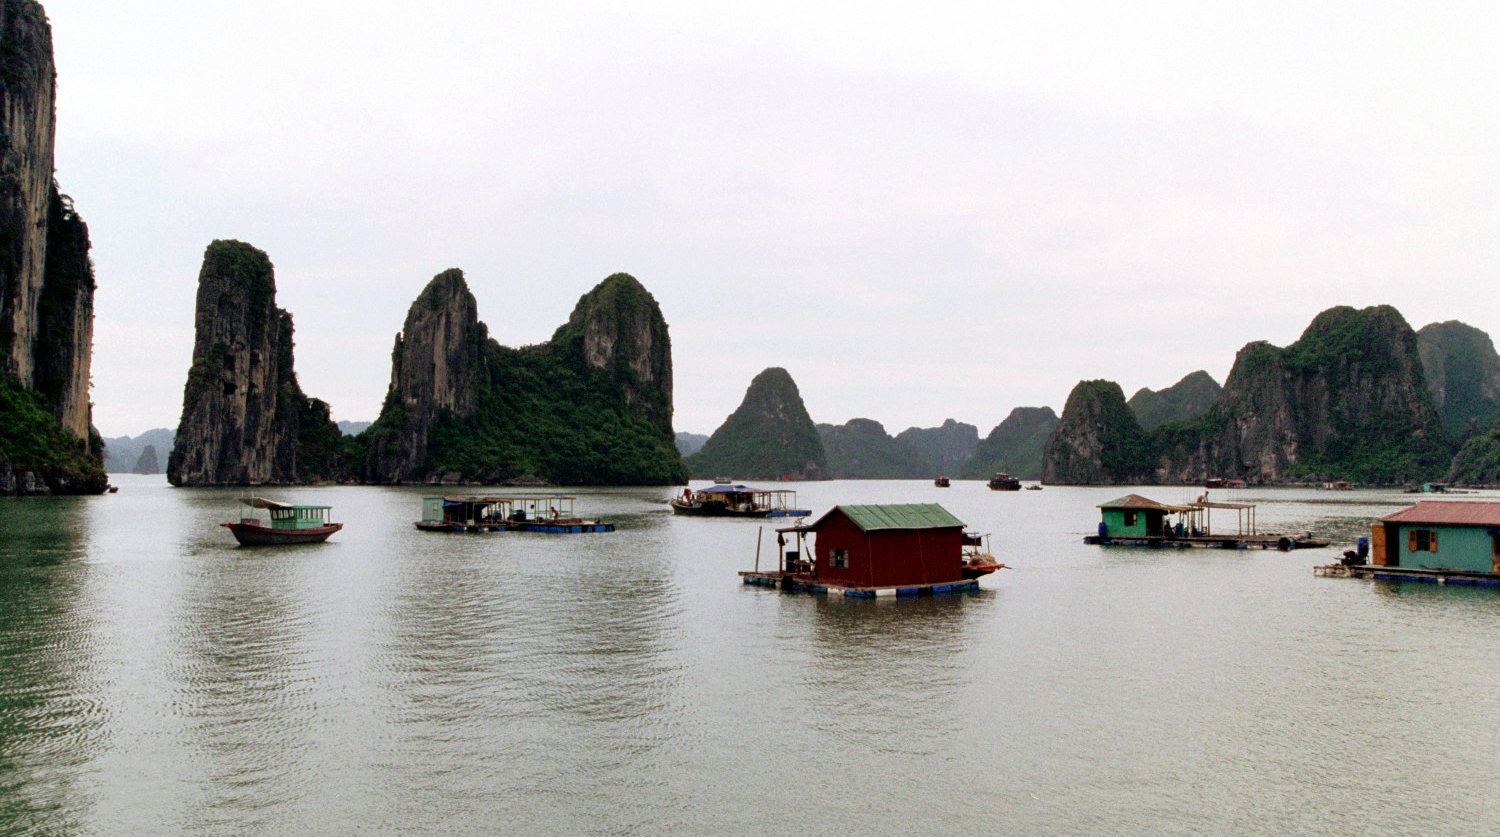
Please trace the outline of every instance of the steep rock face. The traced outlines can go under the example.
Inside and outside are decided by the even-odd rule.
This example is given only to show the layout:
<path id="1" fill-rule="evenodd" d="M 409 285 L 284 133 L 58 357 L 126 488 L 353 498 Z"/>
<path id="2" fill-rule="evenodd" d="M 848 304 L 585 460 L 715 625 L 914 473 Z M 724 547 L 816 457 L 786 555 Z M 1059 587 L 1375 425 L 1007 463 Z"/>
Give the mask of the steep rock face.
<path id="1" fill-rule="evenodd" d="M 688 432 L 676 432 L 675 437 L 675 444 L 681 456 L 688 456 L 698 451 L 708 439 L 707 435 Z"/>
<path id="2" fill-rule="evenodd" d="M 1473 486 L 1500 486 L 1500 424 L 1496 424 L 1487 431 L 1466 441 L 1453 460 L 1447 477 L 1450 482 Z"/>
<path id="3" fill-rule="evenodd" d="M 1442 418 L 1443 425 L 1450 438 L 1462 440 L 1500 421 L 1500 358 L 1489 335 L 1481 330 L 1457 321 L 1428 324 L 1417 332 L 1420 358 L 1429 389 Z"/>
<path id="4" fill-rule="evenodd" d="M 987 479 L 995 473 L 1003 471 L 1024 479 L 1036 479 L 1042 476 L 1043 452 L 1048 439 L 1059 423 L 1058 415 L 1049 407 L 1017 407 L 977 445 L 974 455 L 965 465 L 960 473 L 964 479 Z"/>
<path id="5" fill-rule="evenodd" d="M 671 353 L 667 325 L 656 301 L 634 277 L 621 273 L 611 275 L 579 300 L 567 323 L 555 332 L 550 344 L 559 352 L 581 358 L 588 368 L 607 375 L 619 388 L 631 412 L 649 421 L 666 434 L 672 434 L 673 391 Z"/>
<path id="6" fill-rule="evenodd" d="M 686 470 L 675 446 L 671 422 L 672 373 L 668 329 L 655 300 L 634 278 L 622 273 L 609 277 L 581 298 L 569 319 L 548 343 L 514 349 L 490 339 L 460 270 L 452 270 L 436 276 L 413 305 L 393 351 L 392 384 L 379 418 L 365 434 L 369 446 L 365 476 L 369 482 L 463 483 L 546 482 L 561 484 L 676 484 L 686 480 Z"/>
<path id="7" fill-rule="evenodd" d="M 896 440 L 910 448 L 918 464 L 918 471 L 908 476 L 917 477 L 959 474 L 964 465 L 974 457 L 979 444 L 978 428 L 973 425 L 959 422 L 950 418 L 937 428 L 909 428 L 896 436 Z"/>
<path id="8" fill-rule="evenodd" d="M 54 186 L 50 193 L 45 280 L 38 308 L 39 339 L 34 350 L 34 386 L 49 401 L 60 424 L 76 438 L 88 438 L 91 427 L 91 408 L 89 394 L 93 316 L 95 284 L 87 226 L 74 210 L 70 199 L 59 194 Z"/>
<path id="9" fill-rule="evenodd" d="M 1262 342 L 1248 344 L 1238 355 L 1217 405 L 1201 417 L 1160 427 L 1152 438 L 1160 456 L 1155 475 L 1162 482 L 1195 482 L 1207 476 L 1239 477 L 1254 482 L 1280 483 L 1341 478 L 1373 483 L 1394 483 L 1437 476 L 1445 471 L 1452 452 L 1424 378 L 1415 334 L 1396 309 L 1380 306 L 1358 310 L 1342 306 L 1319 314 L 1296 342 L 1284 349 Z"/>
<path id="10" fill-rule="evenodd" d="M 151 475 L 160 474 L 161 470 L 155 446 L 148 444 L 144 448 L 133 469 L 133 473 L 141 475 Z"/>
<path id="11" fill-rule="evenodd" d="M 739 479 L 825 479 L 828 474 L 828 458 L 820 437 L 807 411 L 794 381 L 784 368 L 772 367 L 763 371 L 752 380 L 741 404 L 711 436 L 699 452 L 687 460 L 688 467 L 700 478 L 723 476 Z"/>
<path id="12" fill-rule="evenodd" d="M 327 405 L 303 395 L 293 370 L 293 327 L 291 315 L 275 306 L 274 269 L 265 253 L 241 241 L 215 241 L 206 249 L 197 294 L 193 361 L 185 388 L 183 410 L 168 463 L 168 480 L 174 485 L 240 485 L 285 484 L 341 477 L 335 456 L 322 442 L 339 434 L 328 418 Z"/>
<path id="13" fill-rule="evenodd" d="M 55 76 L 50 29 L 40 4 L 23 0 L 0 0 L 0 371 L 26 386 L 33 386 L 34 352 L 45 267 L 49 200 L 53 174 Z"/>
<path id="14" fill-rule="evenodd" d="M 1206 372 L 1201 370 L 1189 374 L 1175 384 L 1160 391 L 1155 391 L 1145 388 L 1138 390 L 1127 403 L 1138 419 L 1143 429 L 1149 431 L 1169 422 L 1186 420 L 1205 413 L 1218 401 L 1223 388 Z"/>
<path id="15" fill-rule="evenodd" d="M 828 475 L 834 479 L 877 479 L 910 478 L 921 474 L 923 469 L 911 448 L 890 436 L 879 422 L 863 418 L 855 418 L 842 425 L 820 424 L 816 426 L 826 452 Z"/>
<path id="16" fill-rule="evenodd" d="M 382 414 L 382 443 L 371 448 L 367 478 L 377 482 L 425 482 L 429 434 L 443 412 L 460 421 L 470 419 L 477 409 L 480 378 L 484 369 L 487 329 L 478 319 L 477 304 L 460 270 L 451 269 L 435 276 L 412 304 L 393 348 L 391 382 Z"/>
<path id="17" fill-rule="evenodd" d="M 0 379 L 20 390 L 3 399 L 0 424 L 7 428 L 0 447 L 0 493 L 98 493 L 107 486 L 102 465 L 102 442 L 92 428 L 88 393 L 91 350 L 94 282 L 87 230 L 53 180 L 54 104 L 55 82 L 50 29 L 40 5 L 30 0 L 0 0 Z M 33 409 L 39 402 L 53 423 L 39 422 Z"/>
<path id="18" fill-rule="evenodd" d="M 1081 381 L 1069 395 L 1061 418 L 1043 448 L 1042 480 L 1050 484 L 1142 484 L 1149 481 L 1151 473 L 1151 442 L 1127 404 L 1120 386 L 1108 380 Z"/>

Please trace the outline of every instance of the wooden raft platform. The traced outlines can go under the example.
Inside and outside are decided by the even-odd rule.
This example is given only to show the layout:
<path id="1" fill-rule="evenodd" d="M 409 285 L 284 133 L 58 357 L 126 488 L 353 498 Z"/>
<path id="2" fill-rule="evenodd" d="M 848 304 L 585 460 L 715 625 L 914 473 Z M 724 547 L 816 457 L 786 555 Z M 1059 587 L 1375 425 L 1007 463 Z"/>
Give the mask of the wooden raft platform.
<path id="1" fill-rule="evenodd" d="M 1090 534 L 1084 538 L 1084 543 L 1093 545 L 1165 548 L 1259 549 L 1276 549 L 1281 551 L 1328 547 L 1329 541 L 1280 535 L 1237 535 L 1191 536 L 1168 538 L 1153 536 L 1108 537 Z"/>
<path id="2" fill-rule="evenodd" d="M 743 584 L 776 588 L 796 592 L 804 592 L 823 595 L 840 595 L 851 598 L 863 598 L 925 596 L 972 592 L 981 590 L 977 579 L 963 579 L 943 583 L 888 587 L 847 587 L 820 582 L 809 577 L 780 571 L 740 571 Z"/>
<path id="3" fill-rule="evenodd" d="M 1361 565 L 1348 566 L 1340 564 L 1318 565 L 1313 568 L 1314 575 L 1322 577 L 1355 578 L 1383 581 L 1404 581 L 1436 584 L 1500 588 L 1500 574 L 1470 571 Z"/>

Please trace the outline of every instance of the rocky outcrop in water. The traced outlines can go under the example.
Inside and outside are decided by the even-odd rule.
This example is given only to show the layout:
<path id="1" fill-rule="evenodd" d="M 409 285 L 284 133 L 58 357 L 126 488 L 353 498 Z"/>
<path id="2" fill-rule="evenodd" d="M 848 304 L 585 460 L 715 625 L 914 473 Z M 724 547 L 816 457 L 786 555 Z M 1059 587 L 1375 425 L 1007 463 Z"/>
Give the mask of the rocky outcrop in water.
<path id="1" fill-rule="evenodd" d="M 365 480 L 376 483 L 433 483 L 678 484 L 687 479 L 673 436 L 671 347 L 667 326 L 656 300 L 628 274 L 613 274 L 580 299 L 569 319 L 547 343 L 515 349 L 500 345 L 477 318 L 477 306 L 461 271 L 450 270 L 435 276 L 412 305 L 393 351 L 391 384 L 380 416 L 363 437 L 369 444 Z"/>
<path id="2" fill-rule="evenodd" d="M 91 357 L 94 281 L 87 228 L 53 180 L 55 74 L 50 29 L 41 6 L 29 0 L 0 0 L 0 377 L 15 394 L 0 401 L 0 475 L 0 493 L 95 493 L 105 490 L 101 440 L 92 428 L 88 391 Z M 38 405 L 53 418 L 50 423 L 37 421 L 32 408 Z"/>
<path id="3" fill-rule="evenodd" d="M 211 243 L 205 252 L 197 293 L 193 358 L 185 388 L 182 414 L 166 469 L 169 481 L 178 486 L 291 484 L 342 479 L 345 475 L 339 456 L 339 433 L 324 402 L 304 396 L 294 371 L 292 315 L 276 306 L 274 268 L 265 253 L 244 242 L 223 240 Z"/>
<path id="4" fill-rule="evenodd" d="M 1042 476 L 1043 453 L 1047 441 L 1059 422 L 1059 416 L 1049 407 L 1017 407 L 977 445 L 974 455 L 961 470 L 960 475 L 968 479 L 987 479 L 997 472 L 1006 472 L 1023 479 L 1036 479 Z"/>
<path id="5" fill-rule="evenodd" d="M 1144 484 L 1151 480 L 1153 462 L 1151 441 L 1127 405 L 1121 387 L 1110 380 L 1080 381 L 1069 395 L 1062 416 L 1043 447 L 1042 480 L 1050 484 Z"/>
<path id="6" fill-rule="evenodd" d="M 1457 321 L 1428 324 L 1417 332 L 1420 358 L 1430 392 L 1442 418 L 1444 428 L 1452 439 L 1463 440 L 1475 435 L 1500 421 L 1500 358 L 1489 335 L 1481 330 Z"/>
<path id="7" fill-rule="evenodd" d="M 160 474 L 161 470 L 155 446 L 148 444 L 144 448 L 133 469 L 133 473 L 140 475 L 153 475 Z"/>
<path id="8" fill-rule="evenodd" d="M 1343 479 L 1370 484 L 1395 484 L 1439 477 L 1448 471 L 1452 451 L 1424 377 L 1415 334 L 1396 309 L 1382 305 L 1360 310 L 1341 306 L 1319 314 L 1296 342 L 1283 349 L 1261 341 L 1241 349 L 1217 403 L 1201 416 L 1162 425 L 1149 434 L 1137 433 L 1113 409 L 1102 382 L 1090 382 L 1100 405 L 1081 412 L 1079 421 L 1069 421 L 1074 398 L 1048 445 L 1048 481 L 1098 483 L 1197 483 L 1212 476 L 1244 479 L 1253 483 L 1293 483 Z"/>
<path id="9" fill-rule="evenodd" d="M 921 474 L 923 469 L 911 448 L 889 435 L 880 423 L 871 419 L 855 418 L 842 425 L 821 424 L 815 425 L 826 452 L 828 476 L 834 479 L 879 479 L 910 478 Z"/>
<path id="10" fill-rule="evenodd" d="M 1416 334 L 1393 307 L 1379 306 L 1359 310 L 1339 306 L 1319 314 L 1296 342 L 1282 349 L 1260 341 L 1240 350 L 1217 405 L 1202 417 L 1160 427 L 1154 436 L 1159 458 L 1156 476 L 1162 482 L 1195 482 L 1207 476 L 1238 477 L 1251 482 L 1282 483 L 1346 479 L 1362 483 L 1391 484 L 1440 477 L 1448 470 L 1452 451 L 1424 377 Z"/>
<path id="11" fill-rule="evenodd" d="M 773 367 L 763 371 L 752 380 L 740 405 L 712 435 L 699 452 L 686 460 L 692 472 L 698 478 L 728 477 L 735 479 L 824 479 L 828 477 L 828 458 L 819 434 L 807 411 L 794 381 L 785 368 Z"/>
<path id="12" fill-rule="evenodd" d="M 930 428 L 911 427 L 896 436 L 896 441 L 910 448 L 918 464 L 918 471 L 908 476 L 920 478 L 944 475 L 957 476 L 967 463 L 974 457 L 980 442 L 976 426 L 949 418 L 940 427 Z"/>
<path id="13" fill-rule="evenodd" d="M 1142 428 L 1148 431 L 1167 423 L 1189 419 L 1205 413 L 1218 401 L 1223 388 L 1206 372 L 1201 370 L 1189 374 L 1175 384 L 1160 391 L 1155 391 L 1145 388 L 1139 390 L 1126 402 L 1136 416 Z"/>
<path id="14" fill-rule="evenodd" d="M 157 428 L 143 433 L 135 437 L 124 436 L 104 438 L 106 470 L 111 473 L 132 473 L 144 450 L 147 445 L 155 447 L 159 462 L 164 453 L 170 453 L 174 443 L 175 430 L 167 428 Z"/>

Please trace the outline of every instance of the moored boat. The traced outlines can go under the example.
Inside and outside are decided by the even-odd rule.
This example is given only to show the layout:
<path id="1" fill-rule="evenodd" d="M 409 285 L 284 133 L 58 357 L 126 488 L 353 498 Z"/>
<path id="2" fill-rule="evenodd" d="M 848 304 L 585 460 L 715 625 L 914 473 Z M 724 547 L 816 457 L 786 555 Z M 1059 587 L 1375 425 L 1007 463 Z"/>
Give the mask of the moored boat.
<path id="1" fill-rule="evenodd" d="M 998 472 L 986 483 L 991 490 L 1004 491 L 1016 491 L 1021 490 L 1021 483 L 1017 478 L 1005 472 Z"/>
<path id="2" fill-rule="evenodd" d="M 944 487 L 942 488 L 950 487 L 950 479 L 945 476 L 940 476 L 934 479 L 934 483 L 935 487 Z"/>
<path id="3" fill-rule="evenodd" d="M 246 546 L 265 546 L 322 543 L 344 526 L 328 520 L 330 506 L 290 504 L 259 497 L 240 498 L 241 505 L 253 511 L 243 513 L 239 521 L 219 524 L 231 531 L 239 543 Z M 267 511 L 267 522 L 256 516 L 253 510 Z"/>
<path id="4" fill-rule="evenodd" d="M 716 485 L 698 490 L 687 488 L 678 496 L 671 499 L 670 504 L 675 514 L 703 516 L 718 516 L 756 518 L 809 517 L 811 510 L 797 508 L 795 491 L 758 489 L 740 484 Z"/>

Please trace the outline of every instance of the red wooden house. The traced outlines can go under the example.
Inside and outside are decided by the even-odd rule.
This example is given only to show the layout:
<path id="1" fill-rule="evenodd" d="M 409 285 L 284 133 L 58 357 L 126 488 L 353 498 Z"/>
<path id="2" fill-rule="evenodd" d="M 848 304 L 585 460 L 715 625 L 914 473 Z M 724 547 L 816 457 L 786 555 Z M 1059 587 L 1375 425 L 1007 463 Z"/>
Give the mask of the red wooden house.
<path id="1" fill-rule="evenodd" d="M 786 553 L 786 572 L 819 584 L 847 588 L 896 588 L 964 581 L 963 561 L 964 523 L 936 503 L 905 505 L 840 505 L 807 525 L 777 531 L 796 534 L 800 544 L 805 535 L 816 535 L 811 551 L 813 560 L 809 563 L 802 549 Z"/>

